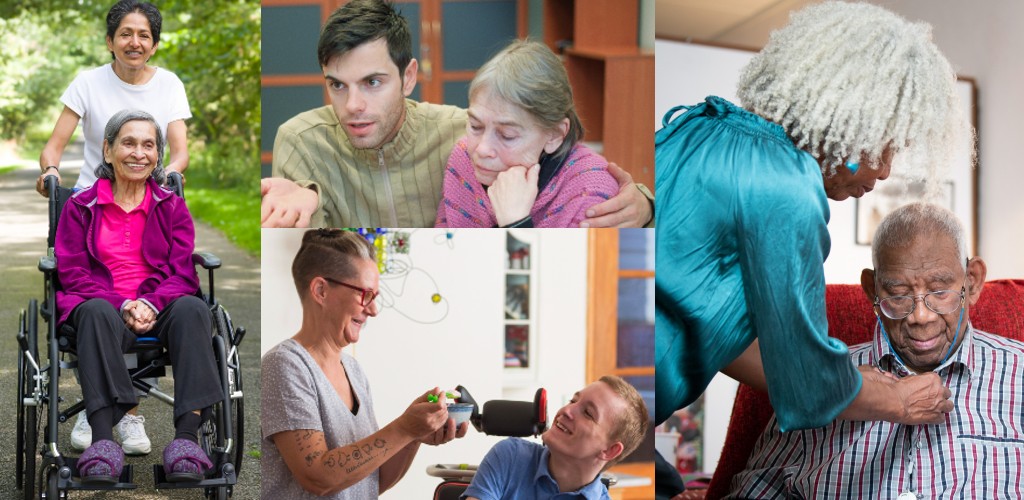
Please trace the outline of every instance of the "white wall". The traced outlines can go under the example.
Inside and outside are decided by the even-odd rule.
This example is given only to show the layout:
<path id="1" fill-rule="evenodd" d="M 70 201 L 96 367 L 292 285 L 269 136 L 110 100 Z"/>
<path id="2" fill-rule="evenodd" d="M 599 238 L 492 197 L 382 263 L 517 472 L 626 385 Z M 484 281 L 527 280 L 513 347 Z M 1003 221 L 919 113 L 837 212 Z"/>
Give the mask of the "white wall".
<path id="1" fill-rule="evenodd" d="M 494 399 L 532 400 L 537 386 L 549 390 L 550 414 L 585 383 L 586 232 L 579 230 L 537 231 L 537 250 L 532 259 L 537 270 L 538 382 L 521 388 L 506 389 L 502 381 L 505 232 L 496 230 L 455 230 L 450 248 L 442 230 L 419 229 L 411 235 L 411 262 L 426 273 L 411 273 L 401 297 L 395 298 L 397 308 L 383 308 L 377 317 L 368 322 L 357 345 L 348 348 L 368 373 L 379 423 L 383 425 L 400 415 L 416 396 L 436 385 L 446 389 L 462 383 L 480 403 Z M 263 324 L 262 352 L 294 334 L 301 324 L 301 312 L 289 269 L 302 236 L 303 230 L 262 230 Z M 425 473 L 427 465 L 437 463 L 477 463 L 499 438 L 485 436 L 472 429 L 466 438 L 441 447 L 423 447 L 405 478 L 382 498 L 401 499 L 426 497 L 439 482 Z M 428 301 L 434 290 L 428 274 L 449 304 L 448 316 L 436 324 L 421 324 L 406 317 L 398 311 L 417 318 L 436 318 L 437 307 Z M 399 291 L 402 284 L 383 276 L 381 287 Z"/>
<path id="2" fill-rule="evenodd" d="M 1024 246 L 1024 197 L 1021 192 L 1024 181 L 1020 150 L 1024 112 L 1024 96 L 1019 82 L 1024 81 L 1024 60 L 1020 52 L 1024 44 L 1024 3 L 1016 0 L 988 0 L 981 2 L 964 2 L 953 0 L 879 0 L 875 2 L 910 18 L 930 23 L 933 27 L 933 39 L 950 61 L 956 71 L 974 77 L 978 83 L 980 148 L 979 191 L 979 253 L 988 263 L 988 279 L 1024 277 L 1024 258 L 1021 251 Z"/>

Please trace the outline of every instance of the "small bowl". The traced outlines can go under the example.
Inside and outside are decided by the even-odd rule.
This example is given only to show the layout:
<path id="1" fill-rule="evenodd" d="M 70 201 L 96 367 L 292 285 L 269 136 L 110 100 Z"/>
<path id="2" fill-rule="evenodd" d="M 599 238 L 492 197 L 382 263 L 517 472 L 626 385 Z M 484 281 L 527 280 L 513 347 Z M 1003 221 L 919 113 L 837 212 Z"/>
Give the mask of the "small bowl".
<path id="1" fill-rule="evenodd" d="M 449 403 L 447 406 L 449 417 L 454 420 L 456 427 L 469 420 L 472 414 L 474 407 L 473 403 Z"/>

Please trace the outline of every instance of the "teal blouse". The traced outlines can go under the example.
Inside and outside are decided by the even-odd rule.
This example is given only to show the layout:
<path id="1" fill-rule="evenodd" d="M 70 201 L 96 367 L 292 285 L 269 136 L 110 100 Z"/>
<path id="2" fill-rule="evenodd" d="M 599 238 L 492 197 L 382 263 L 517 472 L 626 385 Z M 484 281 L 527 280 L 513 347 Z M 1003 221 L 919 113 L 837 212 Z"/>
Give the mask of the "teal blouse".
<path id="1" fill-rule="evenodd" d="M 782 128 L 719 97 L 711 97 L 672 120 L 677 108 L 667 113 L 655 139 L 657 202 L 656 211 L 656 422 L 660 422 L 701 395 L 713 376 L 758 339 L 772 403 L 783 431 L 823 426 L 836 418 L 858 394 L 862 378 L 849 359 L 845 344 L 827 336 L 823 264 L 831 246 L 827 226 L 829 211 L 820 169 L 813 156 L 796 148 Z"/>

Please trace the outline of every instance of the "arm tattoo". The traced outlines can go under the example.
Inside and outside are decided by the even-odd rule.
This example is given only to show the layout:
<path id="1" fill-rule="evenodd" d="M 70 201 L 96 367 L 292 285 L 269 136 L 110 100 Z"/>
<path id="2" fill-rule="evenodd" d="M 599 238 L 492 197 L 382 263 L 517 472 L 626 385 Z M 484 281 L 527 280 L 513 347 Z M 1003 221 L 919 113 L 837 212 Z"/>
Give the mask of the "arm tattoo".
<path id="1" fill-rule="evenodd" d="M 308 467 L 312 466 L 314 462 L 322 453 L 321 451 L 316 451 L 306 456 L 305 459 Z"/>

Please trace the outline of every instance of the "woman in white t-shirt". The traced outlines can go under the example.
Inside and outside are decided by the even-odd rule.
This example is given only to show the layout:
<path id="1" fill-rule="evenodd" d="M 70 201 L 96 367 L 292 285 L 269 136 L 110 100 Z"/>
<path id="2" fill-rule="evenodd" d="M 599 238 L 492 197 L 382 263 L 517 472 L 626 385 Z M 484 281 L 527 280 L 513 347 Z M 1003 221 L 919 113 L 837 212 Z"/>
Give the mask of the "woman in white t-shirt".
<path id="1" fill-rule="evenodd" d="M 87 189 L 96 180 L 95 169 L 102 161 L 102 142 L 103 128 L 113 114 L 124 109 L 141 109 L 154 116 L 167 140 L 170 157 L 165 170 L 183 173 L 188 165 L 185 119 L 192 117 L 182 81 L 171 72 L 148 64 L 149 59 L 155 54 L 160 38 L 162 19 L 159 10 L 151 4 L 132 0 L 121 0 L 109 10 L 106 20 L 107 25 L 106 44 L 112 55 L 112 63 L 79 73 L 61 97 L 64 108 L 40 157 L 41 174 L 36 189 L 46 197 L 42 182 L 46 176 L 53 175 L 60 179 L 59 169 L 62 153 L 80 121 L 85 141 L 84 162 L 75 189 Z"/>

